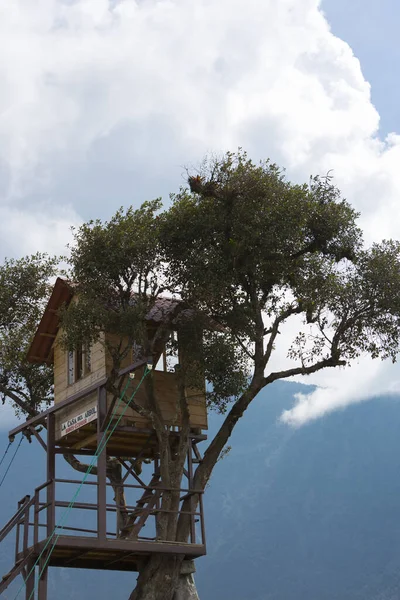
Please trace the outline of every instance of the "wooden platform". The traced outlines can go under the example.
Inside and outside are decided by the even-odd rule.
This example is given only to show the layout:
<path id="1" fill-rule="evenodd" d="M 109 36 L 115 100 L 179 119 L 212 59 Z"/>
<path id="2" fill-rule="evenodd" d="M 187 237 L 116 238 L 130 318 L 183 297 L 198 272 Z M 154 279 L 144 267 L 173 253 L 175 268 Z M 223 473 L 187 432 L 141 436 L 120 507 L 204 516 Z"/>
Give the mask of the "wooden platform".
<path id="1" fill-rule="evenodd" d="M 158 442 L 156 436 L 155 431 L 150 429 L 127 426 L 118 426 L 107 443 L 106 454 L 112 456 L 128 456 L 135 457 L 139 455 L 143 458 L 149 458 L 153 460 L 158 451 Z M 79 450 L 85 450 L 94 454 L 97 449 L 97 430 L 94 422 L 59 439 L 57 443 L 60 449 L 65 449 L 69 450 L 73 453 L 79 454 Z M 207 436 L 203 433 L 191 434 L 191 438 L 196 442 L 200 442 L 206 440 Z M 171 432 L 172 437 L 175 432 Z M 174 434 L 179 435 L 178 431 Z"/>
<path id="2" fill-rule="evenodd" d="M 57 540 L 49 562 L 49 566 L 91 569 L 127 571 L 138 571 L 138 561 L 157 552 L 164 553 L 182 554 L 188 559 L 194 559 L 206 554 L 205 545 L 149 541 L 111 540 L 100 541 L 96 539 L 70 536 L 60 536 Z M 28 553 L 36 560 L 45 547 L 47 539 L 27 549 Z M 16 559 L 21 559 L 24 555 L 21 553 Z M 48 548 L 52 547 L 53 542 L 49 543 Z"/>
<path id="3" fill-rule="evenodd" d="M 154 430 L 149 430 L 145 428 L 138 428 L 126 426 L 119 426 L 112 435 L 107 443 L 106 454 L 113 456 L 117 456 L 121 455 L 134 457 L 140 455 L 144 458 L 154 458 L 155 450 L 157 446 L 157 441 Z M 87 450 L 95 452 L 97 448 L 97 432 L 96 423 L 91 423 L 59 439 L 58 442 L 59 447 L 77 451 L 82 450 Z"/>

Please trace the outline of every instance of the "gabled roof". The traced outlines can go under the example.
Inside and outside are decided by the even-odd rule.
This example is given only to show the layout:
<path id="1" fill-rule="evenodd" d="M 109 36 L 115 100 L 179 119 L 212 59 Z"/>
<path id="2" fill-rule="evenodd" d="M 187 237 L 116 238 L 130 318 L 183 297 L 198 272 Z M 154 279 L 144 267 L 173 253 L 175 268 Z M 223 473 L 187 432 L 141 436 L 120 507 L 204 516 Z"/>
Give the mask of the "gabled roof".
<path id="1" fill-rule="evenodd" d="M 53 360 L 53 344 L 57 334 L 59 326 L 59 319 L 58 312 L 63 304 L 69 304 L 74 294 L 73 289 L 69 282 L 61 278 L 57 278 L 51 295 L 39 325 L 27 354 L 28 361 L 32 363 L 42 363 L 46 362 L 51 363 Z"/>
<path id="2" fill-rule="evenodd" d="M 72 300 L 74 293 L 73 284 L 61 278 L 57 278 L 51 295 L 39 325 L 27 354 L 27 358 L 30 363 L 53 363 L 53 346 L 59 327 L 59 310 L 64 304 L 68 305 Z M 151 324 L 157 325 L 169 319 L 181 301 L 176 299 L 159 297 L 147 315 L 146 320 Z M 183 309 L 180 313 L 179 317 L 171 319 L 171 325 L 176 324 L 181 319 L 189 318 L 194 312 L 188 309 Z"/>

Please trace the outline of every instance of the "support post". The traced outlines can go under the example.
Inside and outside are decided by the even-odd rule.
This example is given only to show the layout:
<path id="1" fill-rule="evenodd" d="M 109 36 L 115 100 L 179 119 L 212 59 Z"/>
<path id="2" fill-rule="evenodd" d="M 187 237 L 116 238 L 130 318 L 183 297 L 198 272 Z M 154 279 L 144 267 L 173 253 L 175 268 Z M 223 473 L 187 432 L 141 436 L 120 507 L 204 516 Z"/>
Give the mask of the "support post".
<path id="1" fill-rule="evenodd" d="M 47 481 L 49 482 L 47 488 L 47 501 L 48 505 L 47 510 L 47 537 L 51 536 L 55 527 L 55 448 L 55 416 L 53 412 L 47 415 Z"/>
<path id="2" fill-rule="evenodd" d="M 201 533 L 201 537 L 202 543 L 206 548 L 206 537 L 204 519 L 204 513 L 203 498 L 203 494 L 199 494 L 199 503 L 200 513 Z"/>
<path id="3" fill-rule="evenodd" d="M 46 557 L 44 555 L 39 562 L 39 570 L 38 593 L 38 600 L 47 600 L 47 590 L 48 572 L 48 568 L 45 564 Z"/>
<path id="4" fill-rule="evenodd" d="M 23 556 L 26 557 L 28 553 L 29 535 L 29 508 L 24 510 L 25 511 L 23 519 Z"/>
<path id="5" fill-rule="evenodd" d="M 97 504 L 98 502 L 97 520 L 98 538 L 101 540 L 106 540 L 106 532 L 107 514 L 106 510 L 107 494 L 107 482 L 106 478 L 107 456 L 104 435 L 104 430 L 106 426 L 104 422 L 107 412 L 107 395 L 106 388 L 103 386 L 98 389 L 97 425 L 97 446 L 99 450 L 101 444 L 102 452 L 98 455 L 97 464 Z"/>
<path id="6" fill-rule="evenodd" d="M 156 506 L 156 510 L 157 510 L 155 519 L 156 531 L 156 540 L 162 539 L 161 538 L 160 526 L 159 524 L 161 513 L 160 514 L 161 504 L 161 497 L 157 495 Z M 153 477 L 157 476 L 160 477 L 160 460 L 158 456 L 154 458 L 154 470 Z"/>
<path id="7" fill-rule="evenodd" d="M 26 569 L 25 588 L 25 596 L 26 600 L 34 600 L 35 582 L 35 570 L 34 565 L 35 563 L 33 559 L 28 561 Z"/>
<path id="8" fill-rule="evenodd" d="M 34 545 L 38 544 L 39 538 L 40 512 L 39 514 L 40 506 L 40 492 L 35 491 L 34 508 L 33 506 L 34 516 L 34 522 L 33 526 L 34 530 Z"/>
<path id="9" fill-rule="evenodd" d="M 193 455 L 192 440 L 190 437 L 189 441 L 188 454 L 188 487 L 191 492 L 193 489 Z M 196 543 L 196 532 L 195 521 L 193 495 L 191 495 L 190 498 L 190 540 L 192 544 Z"/>

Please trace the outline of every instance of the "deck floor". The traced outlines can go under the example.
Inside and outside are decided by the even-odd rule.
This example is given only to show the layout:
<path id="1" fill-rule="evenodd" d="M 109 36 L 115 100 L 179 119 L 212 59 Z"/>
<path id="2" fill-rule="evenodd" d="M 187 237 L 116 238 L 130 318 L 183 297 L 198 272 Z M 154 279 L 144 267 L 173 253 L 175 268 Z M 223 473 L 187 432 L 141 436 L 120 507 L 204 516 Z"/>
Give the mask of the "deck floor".
<path id="1" fill-rule="evenodd" d="M 138 561 L 155 553 L 184 554 L 186 559 L 194 559 L 206 554 L 205 545 L 147 541 L 115 540 L 100 541 L 96 539 L 70 536 L 60 536 L 57 540 L 49 561 L 49 566 L 91 569 L 129 571 L 138 571 Z M 46 544 L 47 540 L 43 541 L 28 549 L 29 554 L 32 550 L 35 560 L 41 553 Z M 52 548 L 52 542 L 47 547 Z"/>

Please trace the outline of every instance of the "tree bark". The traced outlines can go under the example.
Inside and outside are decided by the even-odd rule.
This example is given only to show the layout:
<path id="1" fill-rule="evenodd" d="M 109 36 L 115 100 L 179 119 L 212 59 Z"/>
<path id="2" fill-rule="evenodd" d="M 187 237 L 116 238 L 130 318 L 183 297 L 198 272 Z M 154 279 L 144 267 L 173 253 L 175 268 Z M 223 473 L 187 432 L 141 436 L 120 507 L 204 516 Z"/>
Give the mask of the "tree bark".
<path id="1" fill-rule="evenodd" d="M 136 587 L 130 596 L 128 600 L 175 600 L 174 596 L 178 587 L 183 560 L 183 556 L 173 555 L 155 554 L 150 557 L 140 570 Z"/>
<path id="2" fill-rule="evenodd" d="M 194 561 L 184 561 L 182 566 L 175 593 L 173 600 L 199 600 L 199 598 L 196 587 L 193 575 L 195 571 Z"/>
<path id="3" fill-rule="evenodd" d="M 199 599 L 193 575 L 195 568 L 193 561 L 185 561 L 182 556 L 173 556 L 161 555 L 154 555 L 145 563 L 140 571 L 137 582 L 137 586 L 130 596 L 128 600 L 199 600 Z"/>

